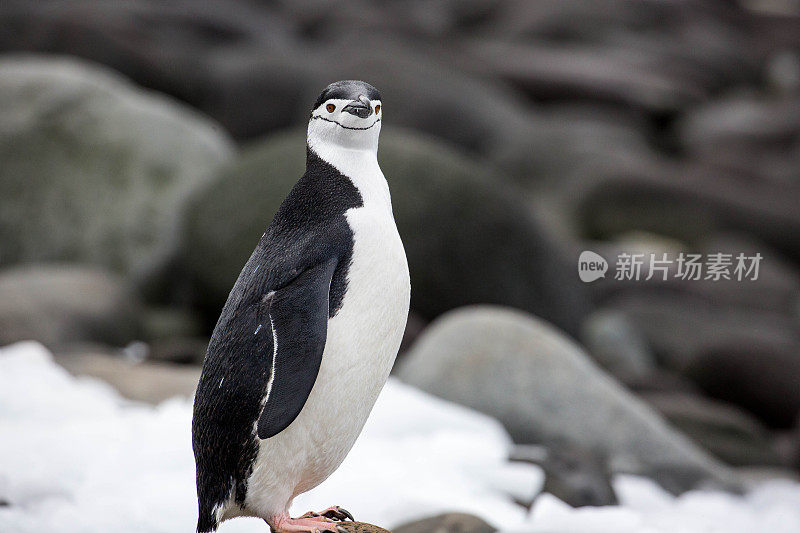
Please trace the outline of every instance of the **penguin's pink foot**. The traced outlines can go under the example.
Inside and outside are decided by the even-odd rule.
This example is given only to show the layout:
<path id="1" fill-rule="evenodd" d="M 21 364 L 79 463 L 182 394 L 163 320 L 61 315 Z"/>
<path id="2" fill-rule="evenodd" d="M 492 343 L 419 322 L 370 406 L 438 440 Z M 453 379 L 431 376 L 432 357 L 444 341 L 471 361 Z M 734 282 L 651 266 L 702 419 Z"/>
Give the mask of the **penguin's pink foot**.
<path id="1" fill-rule="evenodd" d="M 347 519 L 354 521 L 354 517 L 350 512 L 343 508 L 338 506 L 332 506 L 322 511 L 318 512 L 309 511 L 299 518 L 318 517 L 325 517 L 337 521 L 343 521 Z"/>
<path id="2" fill-rule="evenodd" d="M 291 518 L 287 515 L 275 517 L 273 521 L 270 525 L 271 529 L 274 533 L 321 533 L 327 531 L 334 533 L 339 533 L 337 527 L 337 522 L 324 516 L 305 516 L 298 518 Z"/>

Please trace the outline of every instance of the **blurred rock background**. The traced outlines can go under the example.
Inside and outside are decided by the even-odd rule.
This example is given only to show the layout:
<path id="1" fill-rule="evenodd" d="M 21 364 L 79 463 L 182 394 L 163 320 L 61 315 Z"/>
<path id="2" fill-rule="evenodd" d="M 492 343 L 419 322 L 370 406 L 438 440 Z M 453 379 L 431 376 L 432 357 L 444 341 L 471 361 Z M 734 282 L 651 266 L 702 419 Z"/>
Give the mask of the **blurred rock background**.
<path id="1" fill-rule="evenodd" d="M 36 338 L 56 350 L 67 369 L 103 376 L 131 397 L 151 401 L 192 391 L 208 336 L 239 270 L 304 165 L 304 129 L 310 104 L 326 84 L 344 78 L 364 79 L 381 89 L 386 115 L 378 158 L 391 186 L 397 223 L 408 253 L 412 279 L 412 313 L 396 373 L 414 386 L 494 415 L 521 446 L 513 459 L 541 463 L 548 475 L 546 489 L 573 505 L 614 503 L 608 477 L 617 472 L 647 473 L 675 493 L 708 481 L 731 488 L 762 474 L 796 476 L 800 458 L 800 6 L 794 0 L 632 0 L 302 1 L 189 0 L 155 1 L 6 0 L 0 4 L 0 344 Z M 619 252 L 761 253 L 763 260 L 758 281 L 615 281 L 579 282 L 576 265 L 580 250 L 593 250 L 612 260 Z"/>

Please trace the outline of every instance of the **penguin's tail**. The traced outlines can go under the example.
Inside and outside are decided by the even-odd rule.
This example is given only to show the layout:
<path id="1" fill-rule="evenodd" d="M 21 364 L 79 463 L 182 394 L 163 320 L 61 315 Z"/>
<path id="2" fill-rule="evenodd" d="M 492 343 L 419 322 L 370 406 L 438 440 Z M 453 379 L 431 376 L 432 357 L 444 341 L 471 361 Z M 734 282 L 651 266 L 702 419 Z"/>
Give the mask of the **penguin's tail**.
<path id="1" fill-rule="evenodd" d="M 218 529 L 219 525 L 218 514 L 214 506 L 205 504 L 202 501 L 199 505 L 199 509 L 196 533 L 213 533 Z"/>

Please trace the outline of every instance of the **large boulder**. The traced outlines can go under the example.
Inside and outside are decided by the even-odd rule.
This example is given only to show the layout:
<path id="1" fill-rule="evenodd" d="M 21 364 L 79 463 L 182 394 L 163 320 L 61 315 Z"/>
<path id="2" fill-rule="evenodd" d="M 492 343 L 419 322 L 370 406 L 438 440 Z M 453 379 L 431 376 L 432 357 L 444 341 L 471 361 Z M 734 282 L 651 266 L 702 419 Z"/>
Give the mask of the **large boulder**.
<path id="1" fill-rule="evenodd" d="M 734 406 L 712 400 L 693 394 L 656 392 L 639 395 L 671 423 L 700 445 L 728 464 L 740 466 L 753 465 L 768 465 L 777 466 L 781 464 L 781 458 L 771 442 L 769 433 L 762 427 L 756 419 Z"/>
<path id="2" fill-rule="evenodd" d="M 183 106 L 155 94 L 144 93 L 114 73 L 74 59 L 58 58 L 6 57 L 0 60 L 0 193 L 0 240 L 3 244 L 0 265 L 37 261 L 73 261 L 102 266 L 130 277 L 140 284 L 160 273 L 176 254 L 180 206 L 189 193 L 208 179 L 233 150 L 230 142 L 215 124 Z"/>
<path id="3" fill-rule="evenodd" d="M 106 272 L 83 267 L 63 265 L 36 266 L 32 265 L 0 271 L 0 345 L 26 340 L 36 340 L 52 347 L 73 343 L 97 342 L 115 345 L 123 345 L 137 338 L 141 330 L 141 306 L 136 295 L 124 281 Z"/>
<path id="4" fill-rule="evenodd" d="M 675 490 L 686 489 L 702 478 L 729 482 L 729 473 L 718 462 L 670 426 L 655 412 L 627 391 L 595 365 L 582 349 L 549 324 L 521 312 L 495 307 L 480 306 L 456 310 L 440 318 L 425 331 L 399 368 L 398 377 L 428 392 L 479 410 L 500 419 L 517 443 L 538 443 L 565 442 L 576 447 L 585 447 L 607 455 L 613 465 L 622 465 L 655 476 Z"/>
<path id="5" fill-rule="evenodd" d="M 291 23 L 266 6 L 247 1 L 223 0 L 154 2 L 147 0 L 131 0 L 124 2 L 99 2 L 88 0 L 30 2 L 10 0 L 0 5 L 0 28 L 13 28 L 13 32 L 0 30 L 0 50 L 68 54 L 99 62 L 122 73 L 141 85 L 180 98 L 214 117 L 236 136 L 260 134 L 271 128 L 288 125 L 301 117 L 293 114 L 302 92 L 298 90 L 304 73 L 313 72 L 313 66 L 300 55 L 294 55 L 298 47 Z"/>
<path id="6" fill-rule="evenodd" d="M 750 339 L 721 339 L 698 348 L 686 370 L 687 375 L 710 396 L 739 405 L 753 413 L 770 426 L 788 429 L 795 423 L 800 413 L 800 340 L 796 334 L 794 338 Z"/>
<path id="7" fill-rule="evenodd" d="M 574 334 L 587 305 L 577 276 L 547 229 L 534 219 L 525 204 L 495 171 L 434 140 L 407 132 L 387 129 L 382 135 L 378 158 L 391 188 L 395 216 L 410 265 L 412 289 L 412 308 L 427 319 L 460 305 L 485 302 L 503 304 L 535 312 Z M 187 214 L 186 266 L 196 279 L 210 316 L 214 319 L 242 267 L 277 208 L 304 170 L 305 139 L 302 131 L 275 136 L 245 150 L 238 162 L 227 167 L 209 187 L 195 197 Z"/>

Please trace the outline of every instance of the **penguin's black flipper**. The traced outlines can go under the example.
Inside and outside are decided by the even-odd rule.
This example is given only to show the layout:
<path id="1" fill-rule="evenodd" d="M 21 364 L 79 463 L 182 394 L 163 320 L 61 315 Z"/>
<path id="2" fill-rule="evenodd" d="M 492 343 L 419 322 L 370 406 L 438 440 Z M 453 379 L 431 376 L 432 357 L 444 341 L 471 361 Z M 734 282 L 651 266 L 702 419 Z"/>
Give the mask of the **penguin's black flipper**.
<path id="1" fill-rule="evenodd" d="M 329 291 L 336 264 L 336 260 L 330 260 L 304 271 L 288 285 L 270 294 L 268 305 L 269 321 L 273 337 L 273 357 L 267 399 L 258 421 L 257 434 L 260 439 L 269 438 L 279 433 L 291 424 L 303 408 L 315 382 L 321 363 L 326 340 L 329 311 Z"/>

